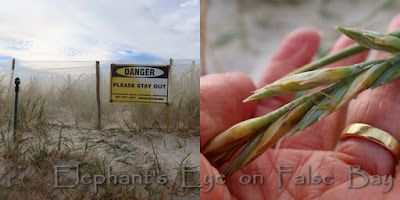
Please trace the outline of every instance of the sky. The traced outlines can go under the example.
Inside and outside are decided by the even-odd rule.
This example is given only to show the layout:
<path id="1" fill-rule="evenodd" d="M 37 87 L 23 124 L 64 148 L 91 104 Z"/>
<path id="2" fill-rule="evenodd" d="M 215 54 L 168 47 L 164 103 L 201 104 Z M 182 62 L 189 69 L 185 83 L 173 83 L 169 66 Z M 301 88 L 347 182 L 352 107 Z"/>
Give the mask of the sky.
<path id="1" fill-rule="evenodd" d="M 200 4 L 198 0 L 72 0 L 2 0 L 0 6 L 0 61 L 15 58 L 19 60 L 40 61 L 75 61 L 98 60 L 132 60 L 155 59 L 198 59 L 200 55 Z"/>

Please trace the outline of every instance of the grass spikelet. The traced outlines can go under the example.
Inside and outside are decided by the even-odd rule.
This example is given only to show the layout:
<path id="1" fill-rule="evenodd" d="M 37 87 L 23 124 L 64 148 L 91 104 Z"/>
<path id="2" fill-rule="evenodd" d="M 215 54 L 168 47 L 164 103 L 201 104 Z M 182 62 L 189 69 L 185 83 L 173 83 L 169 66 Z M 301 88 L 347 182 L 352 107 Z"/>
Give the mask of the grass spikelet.
<path id="1" fill-rule="evenodd" d="M 394 53 L 396 53 L 400 52 L 400 39 L 396 37 L 392 36 L 388 34 L 381 34 L 376 32 L 370 31 L 351 28 L 344 28 L 336 26 L 335 28 L 343 33 L 355 41 L 359 44 L 367 48 Z"/>

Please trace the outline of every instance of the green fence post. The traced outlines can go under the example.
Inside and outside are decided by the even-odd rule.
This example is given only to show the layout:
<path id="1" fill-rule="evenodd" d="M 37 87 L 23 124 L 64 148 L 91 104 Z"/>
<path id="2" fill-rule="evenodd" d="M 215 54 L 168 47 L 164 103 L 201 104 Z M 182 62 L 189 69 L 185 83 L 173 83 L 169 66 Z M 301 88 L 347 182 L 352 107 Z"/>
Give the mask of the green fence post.
<path id="1" fill-rule="evenodd" d="M 17 126 L 18 106 L 18 96 L 20 80 L 18 76 L 15 80 L 15 96 L 14 113 L 14 126 L 13 139 L 15 143 L 17 138 L 16 136 L 17 136 L 16 134 Z"/>

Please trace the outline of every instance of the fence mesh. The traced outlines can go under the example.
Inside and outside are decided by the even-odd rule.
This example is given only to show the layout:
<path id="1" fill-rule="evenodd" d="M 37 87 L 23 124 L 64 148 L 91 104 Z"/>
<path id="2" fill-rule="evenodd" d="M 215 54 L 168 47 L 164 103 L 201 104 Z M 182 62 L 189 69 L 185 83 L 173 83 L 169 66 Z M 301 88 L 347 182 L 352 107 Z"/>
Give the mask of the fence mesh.
<path id="1" fill-rule="evenodd" d="M 13 117 L 14 97 L 14 80 L 17 76 L 21 79 L 19 109 L 20 129 L 23 131 L 38 122 L 44 121 L 56 124 L 64 124 L 81 128 L 87 127 L 92 128 L 97 124 L 96 74 L 96 63 L 85 61 L 62 62 L 46 61 L 16 61 L 15 70 L 11 70 L 12 61 L 0 62 L 0 125 L 11 127 Z M 140 126 L 146 128 L 155 128 L 164 131 L 198 131 L 199 119 L 199 65 L 197 60 L 173 60 L 171 71 L 171 91 L 169 97 L 170 105 L 120 104 L 109 103 L 109 91 L 110 67 L 111 63 L 126 64 L 169 64 L 170 60 L 146 60 L 142 61 L 100 61 L 100 81 L 101 115 L 103 127 L 129 125 Z"/>

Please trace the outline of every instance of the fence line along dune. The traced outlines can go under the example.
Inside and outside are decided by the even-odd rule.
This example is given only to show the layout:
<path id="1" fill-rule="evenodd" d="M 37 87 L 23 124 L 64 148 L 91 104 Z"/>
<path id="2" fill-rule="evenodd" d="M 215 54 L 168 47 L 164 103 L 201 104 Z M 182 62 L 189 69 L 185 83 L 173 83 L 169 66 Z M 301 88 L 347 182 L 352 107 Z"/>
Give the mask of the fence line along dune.
<path id="1" fill-rule="evenodd" d="M 0 63 L 0 169 L 4 168 L 0 174 L 0 178 L 4 178 L 5 182 L 0 182 L 0 196 L 22 199 L 29 193 L 38 198 L 62 197 L 66 195 L 71 199 L 97 199 L 113 197 L 121 197 L 130 199 L 151 198 L 157 199 L 162 196 L 181 197 L 198 197 L 198 191 L 191 188 L 181 188 L 181 168 L 198 169 L 199 163 L 199 97 L 199 65 L 187 60 L 175 60 L 171 70 L 169 105 L 131 104 L 119 104 L 109 103 L 110 65 L 113 61 L 100 61 L 100 95 L 102 128 L 97 130 L 96 67 L 95 62 L 40 62 L 18 61 L 15 70 L 11 72 L 9 63 Z M 97 174 L 107 174 L 108 166 L 112 166 L 113 174 L 140 173 L 154 170 L 157 176 L 167 175 L 169 181 L 166 185 L 152 184 L 148 185 L 134 184 L 128 186 L 101 184 L 96 194 L 93 185 L 80 185 L 73 189 L 54 188 L 54 179 L 53 168 L 55 164 L 80 163 L 82 173 Z M 12 142 L 14 102 L 14 85 L 13 80 L 16 76 L 21 79 L 19 96 L 17 142 Z M 186 176 L 192 185 L 198 183 L 198 173 L 192 173 Z M 169 64 L 169 61 L 153 61 L 146 64 Z M 122 63 L 140 64 L 145 62 L 122 61 Z M 43 180 L 44 184 L 37 184 L 35 179 Z M 10 189 L 9 183 L 16 184 Z M 88 188 L 93 193 L 87 193 Z M 14 175 L 8 176 L 11 171 Z"/>

